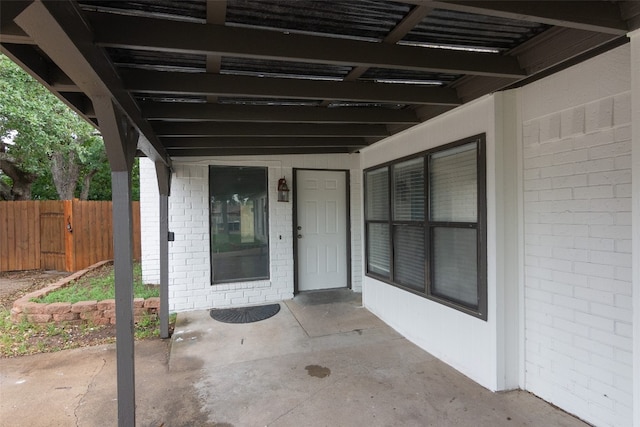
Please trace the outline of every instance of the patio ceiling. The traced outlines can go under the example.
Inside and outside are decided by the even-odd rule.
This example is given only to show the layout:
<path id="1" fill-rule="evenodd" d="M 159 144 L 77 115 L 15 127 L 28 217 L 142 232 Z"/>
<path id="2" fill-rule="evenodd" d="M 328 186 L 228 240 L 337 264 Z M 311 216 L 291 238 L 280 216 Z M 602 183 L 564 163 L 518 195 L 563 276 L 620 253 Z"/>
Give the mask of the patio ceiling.
<path id="1" fill-rule="evenodd" d="M 640 27 L 640 1 L 492 1 L 366 0 L 324 1 L 235 0 L 81 1 L 1 1 L 0 45 L 1 50 L 82 115 L 99 126 L 95 103 L 108 98 L 123 117 L 143 138 L 137 147 L 143 154 L 169 165 L 173 157 L 239 154 L 350 153 L 483 95 L 529 82 L 626 42 L 627 31 Z"/>

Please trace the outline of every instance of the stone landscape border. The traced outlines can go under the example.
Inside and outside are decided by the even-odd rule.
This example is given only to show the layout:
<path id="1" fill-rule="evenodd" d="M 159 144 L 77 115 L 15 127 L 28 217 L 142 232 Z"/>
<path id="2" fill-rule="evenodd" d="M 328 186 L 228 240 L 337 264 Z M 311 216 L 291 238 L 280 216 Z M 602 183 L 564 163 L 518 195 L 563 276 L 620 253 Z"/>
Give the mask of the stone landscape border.
<path id="1" fill-rule="evenodd" d="M 116 323 L 115 300 L 111 299 L 100 301 L 82 301 L 74 303 L 37 303 L 30 300 L 44 296 L 80 278 L 89 272 L 112 262 L 112 260 L 105 260 L 94 264 L 82 270 L 76 272 L 62 279 L 43 288 L 25 295 L 14 302 L 11 312 L 11 322 L 18 323 L 25 319 L 31 323 L 42 324 L 48 323 L 63 324 L 78 324 L 107 325 Z M 160 304 L 160 297 L 145 298 L 134 298 L 134 322 L 138 323 L 145 315 L 157 315 Z"/>

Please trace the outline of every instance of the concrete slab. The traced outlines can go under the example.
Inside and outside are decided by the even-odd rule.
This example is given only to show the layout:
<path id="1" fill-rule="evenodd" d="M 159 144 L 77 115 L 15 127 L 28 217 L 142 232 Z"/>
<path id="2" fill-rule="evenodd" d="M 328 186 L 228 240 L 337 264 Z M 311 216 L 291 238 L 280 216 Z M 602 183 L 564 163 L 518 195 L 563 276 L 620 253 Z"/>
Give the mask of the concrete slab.
<path id="1" fill-rule="evenodd" d="M 180 313 L 172 342 L 157 340 L 137 342 L 135 350 L 137 425 L 153 427 L 186 426 L 397 426 L 587 426 L 582 422 L 525 392 L 491 393 L 407 341 L 360 306 L 357 298 L 339 299 L 334 304 L 316 298 L 309 301 L 297 298 L 281 304 L 281 311 L 272 318 L 252 324 L 236 325 L 217 322 L 205 311 Z M 0 360 L 0 425 L 8 427 L 28 426 L 117 426 L 117 413 L 115 345 L 109 345 L 10 359 Z"/>
<path id="2" fill-rule="evenodd" d="M 305 297 L 283 302 L 279 313 L 272 318 L 252 324 L 232 325 L 213 321 L 205 311 L 181 314 L 171 353 L 170 371 L 200 366 L 200 373 L 194 385 L 202 401 L 202 410 L 215 425 L 236 426 L 349 426 L 365 425 L 378 426 L 519 426 L 530 425 L 585 426 L 582 422 L 525 392 L 491 393 L 403 338 L 362 307 L 358 299 L 342 300 L 333 303 Z"/>
<path id="3" fill-rule="evenodd" d="M 116 360 L 115 345 L 105 345 L 79 349 L 0 360 L 0 425 L 4 427 L 16 427 L 75 426 L 88 427 L 117 426 Z M 198 371 L 170 373 L 167 368 L 169 341 L 154 340 L 135 343 L 137 425 L 153 427 L 166 426 L 210 426 L 208 415 L 201 412 L 201 401 L 193 384 L 197 379 Z"/>
<path id="4" fill-rule="evenodd" d="M 293 300 L 287 301 L 285 303 L 309 337 L 319 337 L 355 331 L 358 332 L 383 327 L 385 324 L 363 307 L 361 301 L 361 294 L 352 292 L 348 290 L 317 292 L 297 295 Z"/>

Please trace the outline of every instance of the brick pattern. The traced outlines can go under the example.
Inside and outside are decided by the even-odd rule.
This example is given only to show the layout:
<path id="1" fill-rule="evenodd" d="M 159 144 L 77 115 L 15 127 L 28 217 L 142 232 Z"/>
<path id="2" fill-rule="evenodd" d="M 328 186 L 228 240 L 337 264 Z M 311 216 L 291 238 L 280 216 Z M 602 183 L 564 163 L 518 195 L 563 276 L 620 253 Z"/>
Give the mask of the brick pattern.
<path id="1" fill-rule="evenodd" d="M 632 415 L 631 207 L 631 156 L 630 93 L 621 94 L 528 121 L 523 124 L 525 243 L 526 387 L 533 392 L 596 425 L 627 425 Z"/>
<path id="2" fill-rule="evenodd" d="M 141 226 L 141 258 L 143 278 L 144 283 L 160 283 L 159 248 L 159 192 L 154 163 L 147 158 L 140 158 L 139 162 L 140 174 L 140 204 Z"/>
<path id="3" fill-rule="evenodd" d="M 361 201 L 361 170 L 353 167 L 357 162 L 357 156 L 290 156 L 278 160 L 246 159 L 232 163 L 239 165 L 263 166 L 268 168 L 270 255 L 270 280 L 211 285 L 209 249 L 208 164 L 174 164 L 171 193 L 169 200 L 169 229 L 175 233 L 175 241 L 169 243 L 169 310 L 179 311 L 254 304 L 285 300 L 293 297 L 294 281 L 294 258 L 292 229 L 293 217 L 293 203 L 277 203 L 277 181 L 284 176 L 291 186 L 293 167 L 325 169 L 350 169 L 351 213 L 352 288 L 356 291 L 361 291 L 362 284 Z M 158 221 L 158 196 L 154 165 L 142 158 L 140 164 L 141 194 L 142 252 L 143 280 L 147 283 L 159 282 Z M 209 164 L 217 164 L 214 159 Z"/>
<path id="4" fill-rule="evenodd" d="M 111 261 L 102 261 L 49 285 L 42 289 L 27 294 L 15 301 L 11 310 L 10 318 L 12 322 L 17 323 L 25 319 L 33 323 L 78 324 L 86 323 L 98 326 L 116 323 L 115 306 L 115 299 L 99 301 L 82 301 L 71 304 L 62 302 L 49 304 L 32 302 L 31 300 L 44 296 L 78 279 L 88 272 Z M 160 299 L 155 297 L 146 299 L 140 298 L 134 298 L 134 322 L 138 323 L 146 314 L 156 316 L 160 305 Z"/>
<path id="5" fill-rule="evenodd" d="M 115 301 L 114 299 L 99 301 L 83 301 L 72 304 L 68 303 L 54 303 L 48 304 L 31 302 L 26 304 L 16 301 L 11 311 L 11 322 L 18 323 L 24 319 L 34 323 L 77 324 L 85 323 L 98 326 L 112 324 L 116 324 Z M 134 300 L 134 323 L 138 323 L 146 316 L 157 316 L 160 302 L 158 297 L 144 299 L 140 298 Z"/>

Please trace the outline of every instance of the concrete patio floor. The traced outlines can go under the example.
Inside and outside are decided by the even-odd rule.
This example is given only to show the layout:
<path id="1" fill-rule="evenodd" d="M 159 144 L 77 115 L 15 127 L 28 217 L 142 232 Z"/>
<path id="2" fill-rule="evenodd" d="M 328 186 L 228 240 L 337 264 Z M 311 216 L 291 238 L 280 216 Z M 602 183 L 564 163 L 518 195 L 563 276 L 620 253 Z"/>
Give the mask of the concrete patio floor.
<path id="1" fill-rule="evenodd" d="M 252 324 L 225 324 L 212 320 L 206 311 L 181 314 L 174 334 L 170 360 L 170 372 L 175 373 L 197 369 L 201 372 L 194 384 L 209 421 L 228 426 L 537 426 L 582 426 L 586 424 L 526 392 L 491 393 L 406 340 L 361 306 L 360 295 L 345 291 L 329 292 L 303 294 L 281 304 L 281 311 L 272 318 Z"/>
<path id="2" fill-rule="evenodd" d="M 227 324 L 213 320 L 207 311 L 180 313 L 171 342 L 157 340 L 136 343 L 136 383 L 137 425 L 142 426 L 237 426 L 582 426 L 586 424 L 526 392 L 491 393 L 406 340 L 362 307 L 358 294 L 342 291 L 298 295 L 295 299 L 281 303 L 280 312 L 272 318 L 251 324 Z M 0 426 L 117 426 L 117 412 L 115 347 L 110 345 L 10 359 L 0 360 Z"/>

